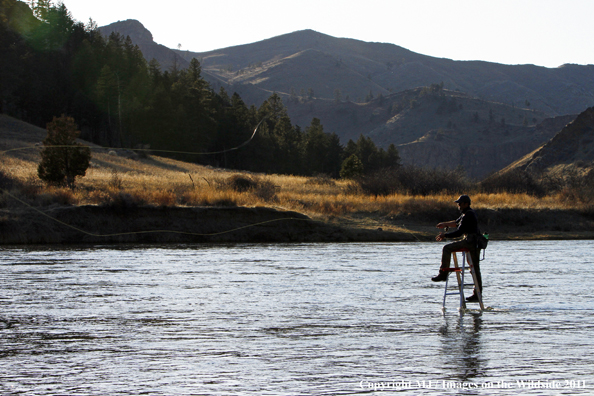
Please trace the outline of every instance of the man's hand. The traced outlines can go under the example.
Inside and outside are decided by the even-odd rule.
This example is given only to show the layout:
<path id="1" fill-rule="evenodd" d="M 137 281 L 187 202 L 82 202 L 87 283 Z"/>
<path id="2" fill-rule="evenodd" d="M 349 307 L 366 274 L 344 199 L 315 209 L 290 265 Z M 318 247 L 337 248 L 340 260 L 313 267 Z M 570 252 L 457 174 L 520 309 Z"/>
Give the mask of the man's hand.
<path id="1" fill-rule="evenodd" d="M 456 227 L 457 225 L 456 221 L 454 219 L 453 221 L 445 222 L 438 223 L 436 227 L 441 229 L 445 228 Z"/>
<path id="2" fill-rule="evenodd" d="M 445 239 L 445 235 L 443 232 L 438 235 L 437 234 L 436 241 L 440 242 L 444 240 Z"/>

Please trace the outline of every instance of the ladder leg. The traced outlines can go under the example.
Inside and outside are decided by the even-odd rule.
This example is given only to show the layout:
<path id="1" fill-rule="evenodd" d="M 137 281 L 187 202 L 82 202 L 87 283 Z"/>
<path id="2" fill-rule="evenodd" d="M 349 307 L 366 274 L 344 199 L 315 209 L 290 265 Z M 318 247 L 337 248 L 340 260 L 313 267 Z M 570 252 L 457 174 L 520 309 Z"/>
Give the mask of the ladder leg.
<path id="1" fill-rule="evenodd" d="M 448 285 L 449 275 L 445 282 L 444 296 L 443 297 L 442 309 L 445 310 L 446 299 L 448 290 Z"/>
<path id="2" fill-rule="evenodd" d="M 481 310 L 484 310 L 484 307 L 482 299 L 482 294 L 480 288 L 479 289 L 477 278 L 474 270 L 474 266 L 470 254 L 466 255 L 469 264 L 470 270 L 473 280 L 474 286 L 474 290 L 478 298 Z"/>
<path id="3" fill-rule="evenodd" d="M 463 266 L 461 271 L 457 271 L 456 274 L 458 283 L 460 302 L 460 310 L 466 310 L 466 305 L 464 293 L 464 280 L 465 260 L 464 262 L 465 255 L 463 251 L 462 254 Z M 452 256 L 455 268 L 459 268 L 456 252 L 452 252 Z"/>
<path id="4" fill-rule="evenodd" d="M 449 275 L 446 279 L 445 283 L 443 300 L 442 307 L 443 310 L 445 310 L 446 298 L 448 294 L 452 294 L 453 293 L 448 293 Z M 452 253 L 454 258 L 454 262 L 455 268 L 458 268 L 458 265 L 456 259 L 455 253 Z M 459 274 L 457 271 L 456 274 L 458 281 L 458 285 L 460 281 L 459 278 Z"/>
<path id="5" fill-rule="evenodd" d="M 448 293 L 449 275 L 446 279 L 445 284 L 443 300 L 442 306 L 442 310 L 445 310 L 446 298 L 448 294 L 454 294 L 452 293 Z M 455 253 L 452 253 L 454 260 L 454 268 L 458 268 L 457 258 Z M 460 277 L 459 272 L 456 272 L 457 280 L 458 280 L 458 284 L 460 284 Z"/>

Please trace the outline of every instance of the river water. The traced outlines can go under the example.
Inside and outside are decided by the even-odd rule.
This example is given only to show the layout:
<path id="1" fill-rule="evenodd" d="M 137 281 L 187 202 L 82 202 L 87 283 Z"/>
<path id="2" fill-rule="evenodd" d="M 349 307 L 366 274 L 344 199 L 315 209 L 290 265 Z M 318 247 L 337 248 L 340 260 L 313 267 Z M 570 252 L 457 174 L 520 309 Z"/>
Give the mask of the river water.
<path id="1" fill-rule="evenodd" d="M 517 394 L 594 394 L 594 275 L 593 270 L 594 244 L 589 241 L 491 242 L 482 265 L 486 311 L 459 314 L 457 297 L 448 297 L 446 311 L 442 313 L 443 284 L 429 281 L 437 272 L 442 243 L 262 244 L 151 246 L 37 247 L 4 247 L 0 260 L 0 394 L 13 395 L 239 395 L 429 394 L 508 395 Z"/>

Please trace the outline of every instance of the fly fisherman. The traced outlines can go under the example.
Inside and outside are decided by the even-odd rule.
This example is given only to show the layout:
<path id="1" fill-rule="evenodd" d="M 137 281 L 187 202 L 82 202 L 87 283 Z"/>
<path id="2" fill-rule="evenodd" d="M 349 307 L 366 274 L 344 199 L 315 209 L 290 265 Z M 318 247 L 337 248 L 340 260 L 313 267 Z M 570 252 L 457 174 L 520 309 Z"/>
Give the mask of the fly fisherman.
<path id="1" fill-rule="evenodd" d="M 450 267 L 451 256 L 452 252 L 464 248 L 469 249 L 470 254 L 480 291 L 482 294 L 482 282 L 479 264 L 479 250 L 477 246 L 478 238 L 480 231 L 478 227 L 478 219 L 474 210 L 470 207 L 471 201 L 469 195 L 462 195 L 455 201 L 458 205 L 461 215 L 458 219 L 451 221 L 437 224 L 437 228 L 441 229 L 453 227 L 458 227 L 455 231 L 446 233 L 442 232 L 436 237 L 436 241 L 464 236 L 462 240 L 457 241 L 447 244 L 443 247 L 441 265 L 440 270 L 438 275 L 432 278 L 433 282 L 445 281 L 450 273 L 446 270 Z M 475 289 L 473 295 L 465 299 L 469 302 L 478 302 L 478 296 Z"/>

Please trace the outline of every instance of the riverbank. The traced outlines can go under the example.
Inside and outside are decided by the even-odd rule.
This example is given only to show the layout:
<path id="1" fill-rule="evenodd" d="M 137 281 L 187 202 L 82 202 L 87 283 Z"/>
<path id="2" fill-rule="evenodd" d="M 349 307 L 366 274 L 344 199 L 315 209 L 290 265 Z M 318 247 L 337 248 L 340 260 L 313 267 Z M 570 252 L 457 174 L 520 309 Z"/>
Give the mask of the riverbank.
<path id="1" fill-rule="evenodd" d="M 323 221 L 314 219 L 301 213 L 262 207 L 172 207 L 132 206 L 109 207 L 93 205 L 53 205 L 41 208 L 25 207 L 0 210 L 0 245 L 25 244 L 163 243 L 217 243 L 240 242 L 244 243 L 337 242 L 388 242 L 433 241 L 437 231 L 434 225 L 440 218 L 433 213 L 417 213 L 413 215 L 387 216 L 371 213 L 361 213 L 338 217 Z M 493 240 L 582 239 L 594 239 L 594 222 L 592 217 L 578 211 L 501 209 L 497 210 L 477 210 L 483 231 L 488 232 Z"/>
<path id="2" fill-rule="evenodd" d="M 7 244 L 146 243 L 161 243 L 282 242 L 352 242 L 409 241 L 416 240 L 410 233 L 384 231 L 361 228 L 348 227 L 317 221 L 297 212 L 283 211 L 262 207 L 247 208 L 240 207 L 137 207 L 116 209 L 97 206 L 54 206 L 38 210 L 0 210 L 0 244 Z"/>
<path id="3" fill-rule="evenodd" d="M 152 155 L 139 155 L 129 150 L 109 149 L 93 146 L 91 165 L 84 177 L 77 178 L 75 190 L 46 186 L 37 176 L 40 142 L 48 132 L 5 116 L 0 116 L 0 224 L 0 244 L 67 243 L 287 242 L 334 242 L 433 241 L 437 232 L 435 223 L 455 219 L 458 215 L 454 201 L 461 192 L 426 195 L 397 194 L 382 196 L 366 195 L 353 181 L 332 179 L 322 176 L 310 177 L 258 174 L 204 166 Z M 507 193 L 488 194 L 464 190 L 471 195 L 483 231 L 489 233 L 494 240 L 526 239 L 594 239 L 594 202 L 566 191 L 542 197 Z"/>

